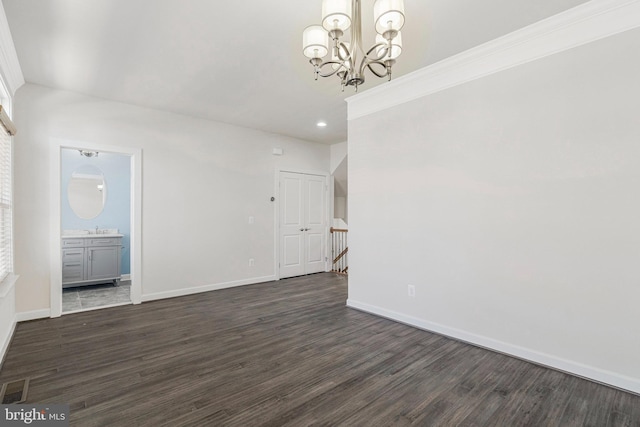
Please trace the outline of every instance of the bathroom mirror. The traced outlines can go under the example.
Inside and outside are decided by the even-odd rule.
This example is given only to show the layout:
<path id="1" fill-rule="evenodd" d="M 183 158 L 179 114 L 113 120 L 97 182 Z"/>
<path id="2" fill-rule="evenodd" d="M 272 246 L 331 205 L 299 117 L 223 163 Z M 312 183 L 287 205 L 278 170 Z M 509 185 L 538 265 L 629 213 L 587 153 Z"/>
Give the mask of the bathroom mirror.
<path id="1" fill-rule="evenodd" d="M 85 165 L 80 167 L 73 172 L 69 181 L 67 191 L 69 203 L 72 210 L 79 218 L 86 219 L 92 219 L 98 216 L 103 210 L 106 199 L 106 185 L 102 171 L 94 166 Z"/>

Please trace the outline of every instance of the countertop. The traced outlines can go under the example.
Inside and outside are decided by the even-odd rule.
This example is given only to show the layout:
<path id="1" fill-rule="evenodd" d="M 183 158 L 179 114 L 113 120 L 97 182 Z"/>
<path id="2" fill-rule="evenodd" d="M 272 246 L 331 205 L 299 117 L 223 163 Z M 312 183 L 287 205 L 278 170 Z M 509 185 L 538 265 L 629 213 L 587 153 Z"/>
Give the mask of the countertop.
<path id="1" fill-rule="evenodd" d="M 124 237 L 124 235 L 123 234 L 113 233 L 107 233 L 103 234 L 101 233 L 95 234 L 97 233 L 92 233 L 90 234 L 72 234 L 62 235 L 61 238 L 63 239 L 90 238 L 105 238 L 120 237 Z"/>

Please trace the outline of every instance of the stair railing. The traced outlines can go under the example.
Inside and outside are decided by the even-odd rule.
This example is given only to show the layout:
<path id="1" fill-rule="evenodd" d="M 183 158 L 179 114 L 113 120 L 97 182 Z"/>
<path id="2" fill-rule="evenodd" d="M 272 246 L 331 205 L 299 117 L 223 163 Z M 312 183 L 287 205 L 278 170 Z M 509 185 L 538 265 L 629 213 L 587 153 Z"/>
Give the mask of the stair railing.
<path id="1" fill-rule="evenodd" d="M 333 262 L 331 271 L 340 274 L 348 275 L 348 270 L 347 256 L 348 250 L 347 237 L 348 229 L 340 229 L 331 227 L 332 253 Z"/>

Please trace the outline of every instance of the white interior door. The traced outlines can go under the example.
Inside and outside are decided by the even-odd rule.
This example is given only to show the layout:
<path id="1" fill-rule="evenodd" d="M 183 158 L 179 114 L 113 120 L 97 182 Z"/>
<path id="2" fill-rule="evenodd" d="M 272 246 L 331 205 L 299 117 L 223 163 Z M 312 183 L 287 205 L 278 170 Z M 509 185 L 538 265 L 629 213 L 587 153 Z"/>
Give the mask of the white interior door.
<path id="1" fill-rule="evenodd" d="M 281 172 L 279 181 L 280 189 L 280 222 L 279 226 L 280 242 L 280 278 L 284 278 L 325 271 L 326 235 L 326 177 L 322 176 L 287 172 Z"/>
<path id="2" fill-rule="evenodd" d="M 280 232 L 280 278 L 302 275 L 305 274 L 304 257 L 304 215 L 303 208 L 304 204 L 303 195 L 304 184 L 302 175 L 282 172 L 280 176 L 280 224 L 279 228 Z"/>
<path id="3" fill-rule="evenodd" d="M 326 208 L 326 180 L 324 176 L 306 175 L 304 179 L 304 188 L 303 193 L 305 204 L 304 215 L 305 221 L 303 240 L 305 244 L 304 258 L 305 262 L 305 274 L 317 273 L 325 270 Z"/>

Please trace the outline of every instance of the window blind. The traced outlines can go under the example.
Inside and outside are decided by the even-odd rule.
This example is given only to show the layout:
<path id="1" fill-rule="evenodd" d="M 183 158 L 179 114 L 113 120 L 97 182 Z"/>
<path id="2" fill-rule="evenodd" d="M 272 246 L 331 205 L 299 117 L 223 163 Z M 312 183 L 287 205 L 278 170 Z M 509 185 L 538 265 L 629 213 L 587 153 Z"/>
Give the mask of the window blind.
<path id="1" fill-rule="evenodd" d="M 0 281 L 4 280 L 7 275 L 13 271 L 12 219 L 12 147 L 11 134 L 15 133 L 15 128 L 0 106 L 0 213 Z"/>

